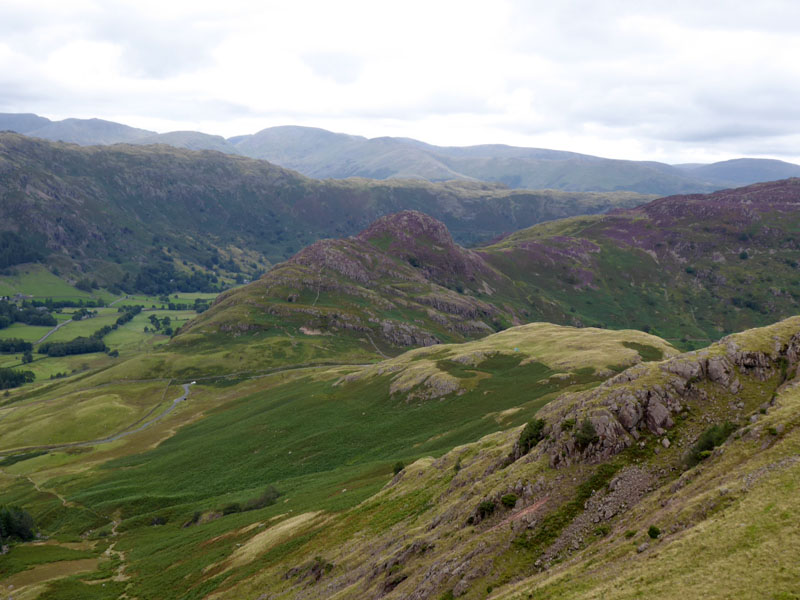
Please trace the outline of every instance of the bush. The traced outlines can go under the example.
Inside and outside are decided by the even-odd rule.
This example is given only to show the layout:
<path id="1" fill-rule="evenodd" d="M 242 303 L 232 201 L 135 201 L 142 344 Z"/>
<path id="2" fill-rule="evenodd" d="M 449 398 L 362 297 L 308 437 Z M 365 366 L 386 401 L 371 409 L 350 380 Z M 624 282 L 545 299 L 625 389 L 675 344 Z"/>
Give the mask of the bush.
<path id="1" fill-rule="evenodd" d="M 508 508 L 514 508 L 518 499 L 516 495 L 512 493 L 502 496 L 501 503 Z"/>
<path id="2" fill-rule="evenodd" d="M 232 503 L 225 506 L 222 510 L 222 515 L 227 515 L 242 512 L 242 506 L 238 503 Z"/>
<path id="3" fill-rule="evenodd" d="M 28 541 L 33 539 L 35 534 L 35 526 L 33 518 L 27 511 L 15 506 L 4 506 L 0 508 L 0 543 L 10 539 L 17 539 L 23 541 Z"/>
<path id="4" fill-rule="evenodd" d="M 595 529 L 594 534 L 599 537 L 604 537 L 610 533 L 610 526 L 607 524 L 602 524 Z"/>
<path id="5" fill-rule="evenodd" d="M 491 500 L 487 500 L 480 503 L 477 510 L 478 514 L 481 518 L 485 518 L 492 515 L 496 508 L 496 503 Z"/>
<path id="6" fill-rule="evenodd" d="M 0 368 L 0 389 L 7 389 L 17 387 L 34 381 L 35 377 L 34 373 L 31 371 L 22 371 L 6 368 Z"/>
<path id="7" fill-rule="evenodd" d="M 590 419 L 587 417 L 582 422 L 580 427 L 575 435 L 575 440 L 576 444 L 581 450 L 585 448 L 590 444 L 595 442 L 599 439 L 597 435 L 596 430 Z"/>
<path id="8" fill-rule="evenodd" d="M 522 431 L 518 442 L 521 455 L 525 455 L 543 439 L 543 430 L 546 423 L 543 419 L 535 419 L 529 422 Z"/>
<path id="9" fill-rule="evenodd" d="M 281 494 L 274 486 L 269 485 L 259 497 L 247 501 L 242 508 L 243 511 L 256 510 L 276 503 Z"/>
<path id="10" fill-rule="evenodd" d="M 661 530 L 657 527 L 653 525 L 651 525 L 648 530 L 648 536 L 652 539 L 656 539 L 660 536 L 661 532 Z"/>
<path id="11" fill-rule="evenodd" d="M 637 532 L 634 530 L 628 530 L 624 533 L 624 537 L 627 539 L 633 538 L 636 534 Z"/>
<path id="12" fill-rule="evenodd" d="M 739 258 L 742 260 L 746 260 L 750 257 L 749 256 L 747 251 L 742 251 L 741 253 L 740 251 Z"/>
<path id="13" fill-rule="evenodd" d="M 573 429 L 576 423 L 576 421 L 573 417 L 573 419 L 567 419 L 562 422 L 561 426 L 561 430 L 564 431 L 569 431 Z"/>
<path id="14" fill-rule="evenodd" d="M 690 466 L 694 466 L 712 454 L 713 449 L 725 442 L 732 432 L 736 429 L 736 425 L 730 422 L 711 426 L 700 435 L 697 441 L 690 450 L 687 461 Z"/>
<path id="15" fill-rule="evenodd" d="M 394 464 L 393 468 L 393 472 L 395 476 L 401 472 L 404 468 L 405 466 L 403 462 L 399 461 Z"/>

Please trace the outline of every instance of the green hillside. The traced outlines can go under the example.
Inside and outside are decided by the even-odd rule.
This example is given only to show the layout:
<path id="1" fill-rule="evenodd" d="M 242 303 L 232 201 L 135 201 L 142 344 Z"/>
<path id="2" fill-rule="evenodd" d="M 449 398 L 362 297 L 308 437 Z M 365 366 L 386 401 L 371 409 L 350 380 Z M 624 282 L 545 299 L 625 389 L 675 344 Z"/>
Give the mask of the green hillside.
<path id="1" fill-rule="evenodd" d="M 209 151 L 197 152 L 163 145 L 151 146 L 122 145 L 82 147 L 5 133 L 0 134 L 0 269 L 27 262 L 44 261 L 52 271 L 72 282 L 85 278 L 132 293 L 209 292 L 231 283 L 250 279 L 319 238 L 355 234 L 379 216 L 405 209 L 421 208 L 446 221 L 463 244 L 484 241 L 544 220 L 634 206 L 650 198 L 628 192 L 590 193 L 512 191 L 502 186 L 476 183 L 432 184 L 420 181 L 317 181 L 262 161 Z"/>
<path id="2" fill-rule="evenodd" d="M 142 430 L 130 429 L 166 409 L 182 390 L 173 380 L 108 383 L 106 371 L 14 398 L 3 407 L 2 439 L 34 441 L 21 455 L 7 446 L 0 467 L 4 502 L 25 505 L 50 541 L 16 545 L 0 561 L 0 569 L 23 597 L 62 597 L 92 593 L 94 581 L 108 584 L 100 597 L 181 598 L 345 598 L 378 595 L 389 598 L 462 596 L 466 598 L 593 597 L 605 590 L 614 597 L 698 595 L 723 598 L 734 589 L 738 597 L 776 596 L 793 588 L 788 562 L 771 562 L 758 588 L 734 576 L 742 561 L 767 559 L 777 538 L 788 551 L 796 545 L 791 519 L 796 471 L 796 374 L 800 352 L 799 318 L 732 336 L 702 351 L 680 355 L 664 341 L 643 332 L 578 329 L 539 323 L 517 327 L 475 342 L 418 349 L 371 366 L 301 368 L 252 377 L 197 381 L 184 401 Z M 731 572 L 730 586 L 721 591 L 709 578 L 719 567 Z M 542 418 L 542 427 L 521 447 L 523 424 Z M 86 438 L 126 430 L 135 432 L 110 443 Z M 81 417 L 101 413 L 93 431 L 81 425 Z M 24 430 L 44 413 L 52 426 Z M 691 560 L 700 551 L 707 561 Z"/>

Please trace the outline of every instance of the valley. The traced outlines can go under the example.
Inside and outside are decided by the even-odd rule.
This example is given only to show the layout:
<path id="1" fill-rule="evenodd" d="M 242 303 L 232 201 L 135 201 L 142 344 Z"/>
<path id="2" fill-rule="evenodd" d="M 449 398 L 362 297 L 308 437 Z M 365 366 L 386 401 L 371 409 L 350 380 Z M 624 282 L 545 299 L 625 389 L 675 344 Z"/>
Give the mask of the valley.
<path id="1" fill-rule="evenodd" d="M 0 331 L 1 367 L 34 375 L 0 395 L 0 506 L 23 509 L 36 525 L 30 540 L 14 539 L 0 558 L 0 591 L 22 599 L 115 598 L 387 599 L 729 597 L 712 584 L 712 572 L 726 572 L 738 597 L 792 597 L 796 577 L 789 557 L 800 548 L 792 520 L 798 474 L 797 375 L 800 368 L 800 236 L 800 180 L 790 179 L 704 194 L 653 199 L 629 196 L 611 196 L 575 196 L 453 184 L 314 181 L 263 162 L 172 149 L 72 147 L 3 134 L 8 160 L 48 155 L 59 167 L 29 175 L 5 163 L 18 186 L 5 196 L 7 213 L 29 201 L 9 246 L 17 255 L 36 235 L 47 252 L 35 261 L 11 264 L 0 278 L 7 322 Z M 276 197 L 305 233 L 292 242 L 308 244 L 284 260 L 253 229 Z M 751 561 L 763 564 L 764 580 L 757 589 L 736 575 Z M 327 238 L 320 210 L 342 219 L 338 238 Z M 226 170 L 213 191 L 203 189 L 203 172 Z M 508 206 L 529 207 L 526 223 L 508 218 Z M 127 237 L 107 233 L 126 214 Z M 192 190 L 168 181 L 181 168 Z M 543 198 L 563 215 L 532 210 Z M 81 212 L 91 199 L 99 216 Z M 350 201 L 358 221 L 341 211 Z"/>

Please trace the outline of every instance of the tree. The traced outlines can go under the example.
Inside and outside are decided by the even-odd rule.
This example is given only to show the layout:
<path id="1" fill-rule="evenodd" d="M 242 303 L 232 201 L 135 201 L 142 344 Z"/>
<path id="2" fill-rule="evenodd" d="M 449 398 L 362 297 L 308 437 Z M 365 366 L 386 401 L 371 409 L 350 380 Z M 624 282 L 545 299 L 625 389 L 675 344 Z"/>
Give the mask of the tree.
<path id="1" fill-rule="evenodd" d="M 590 419 L 587 417 L 582 421 L 579 429 L 576 433 L 575 436 L 576 445 L 581 449 L 585 448 L 590 444 L 596 442 L 598 438 L 595 428 Z"/>
<path id="2" fill-rule="evenodd" d="M 29 350 L 23 354 L 22 361 L 23 364 L 27 364 L 33 362 L 33 357 L 32 352 Z"/>
<path id="3" fill-rule="evenodd" d="M 528 423 L 520 434 L 519 443 L 520 454 L 525 455 L 543 438 L 543 430 L 546 422 L 542 419 L 534 419 Z"/>

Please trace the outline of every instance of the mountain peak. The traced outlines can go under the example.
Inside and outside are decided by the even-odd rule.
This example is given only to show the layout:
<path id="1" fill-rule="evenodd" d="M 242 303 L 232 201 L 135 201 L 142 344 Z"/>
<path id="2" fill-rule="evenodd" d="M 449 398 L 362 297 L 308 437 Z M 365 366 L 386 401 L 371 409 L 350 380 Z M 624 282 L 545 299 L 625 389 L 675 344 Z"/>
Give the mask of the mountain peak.
<path id="1" fill-rule="evenodd" d="M 359 240 L 374 243 L 379 240 L 390 240 L 390 246 L 399 245 L 405 247 L 413 247 L 426 242 L 435 246 L 450 248 L 455 246 L 453 239 L 445 224 L 430 216 L 415 210 L 407 210 L 381 217 L 368 228 L 357 236 Z"/>

